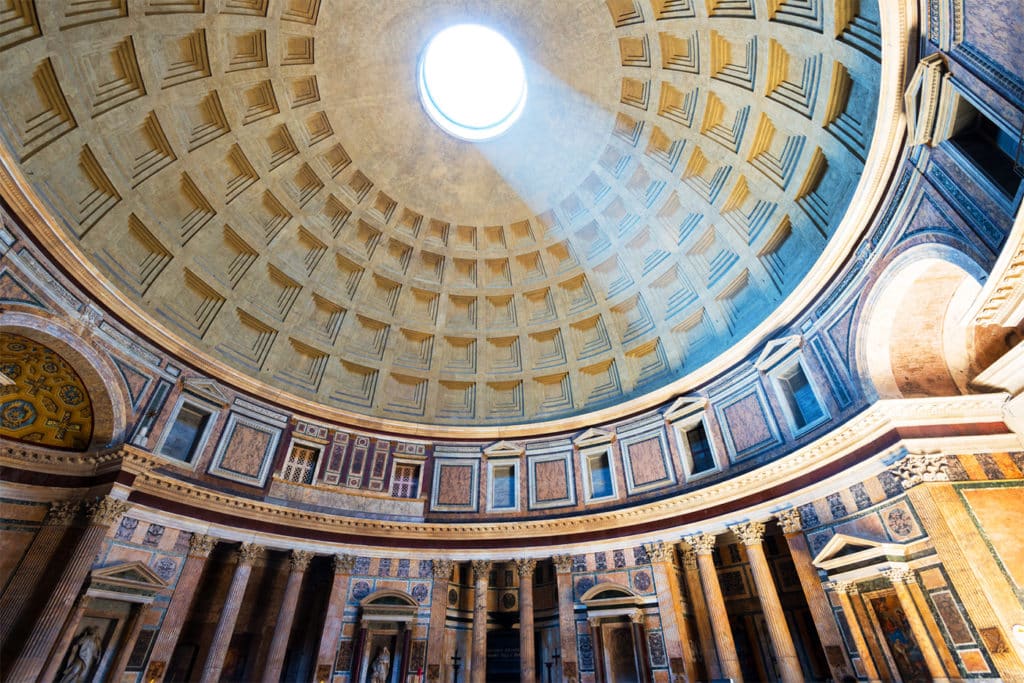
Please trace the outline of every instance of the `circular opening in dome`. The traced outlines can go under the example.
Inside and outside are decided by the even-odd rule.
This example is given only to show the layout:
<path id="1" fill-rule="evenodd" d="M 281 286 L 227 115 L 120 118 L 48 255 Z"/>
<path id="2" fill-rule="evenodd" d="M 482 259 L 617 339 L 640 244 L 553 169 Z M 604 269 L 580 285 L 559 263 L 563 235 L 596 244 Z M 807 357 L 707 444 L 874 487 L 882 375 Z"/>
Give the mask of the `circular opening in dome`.
<path id="1" fill-rule="evenodd" d="M 443 30 L 430 39 L 419 64 L 419 90 L 424 107 L 433 121 L 448 133 L 456 137 L 472 141 L 484 140 L 498 136 L 514 124 L 521 114 L 526 102 L 527 88 L 524 68 L 518 52 L 504 36 L 489 28 L 475 24 L 459 24 Z"/>

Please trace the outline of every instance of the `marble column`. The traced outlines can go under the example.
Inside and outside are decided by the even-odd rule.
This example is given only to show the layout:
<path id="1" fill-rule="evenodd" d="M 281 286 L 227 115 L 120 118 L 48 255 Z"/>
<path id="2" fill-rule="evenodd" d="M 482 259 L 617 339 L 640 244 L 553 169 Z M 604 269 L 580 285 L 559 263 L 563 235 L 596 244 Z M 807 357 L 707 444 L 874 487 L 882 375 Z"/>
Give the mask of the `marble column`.
<path id="1" fill-rule="evenodd" d="M 487 645 L 487 619 L 488 615 L 487 604 L 489 574 L 492 563 L 486 560 L 473 560 L 472 565 L 474 588 L 474 606 L 472 630 L 472 638 L 471 659 L 469 663 L 471 683 L 486 683 Z"/>
<path id="2" fill-rule="evenodd" d="M 150 607 L 147 603 L 134 605 L 116 654 L 116 658 L 112 664 L 106 678 L 111 683 L 120 682 L 129 660 L 145 621 L 145 616 Z"/>
<path id="3" fill-rule="evenodd" d="M 208 557 L 216 545 L 217 539 L 207 535 L 193 534 L 189 540 L 189 552 L 179 576 L 149 657 L 149 664 L 145 679 L 146 683 L 161 683 L 166 673 L 168 664 L 177 644 L 183 626 L 191 609 Z"/>
<path id="4" fill-rule="evenodd" d="M 696 680 L 697 675 L 688 624 L 684 615 L 679 574 L 675 561 L 674 546 L 663 543 L 652 543 L 645 546 L 650 559 L 654 577 L 666 651 L 670 664 L 670 671 L 674 674 L 684 673 L 687 681 Z"/>
<path id="5" fill-rule="evenodd" d="M 844 646 L 832 608 L 817 571 L 813 565 L 810 550 L 802 531 L 802 524 L 799 512 L 795 507 L 777 513 L 776 518 L 785 537 L 798 578 L 829 666 L 832 678 L 837 681 L 853 673 L 853 668 Z"/>
<path id="6" fill-rule="evenodd" d="M 59 569 L 60 575 L 39 615 L 23 648 L 7 674 L 8 680 L 17 681 L 34 679 L 52 657 L 60 657 L 64 652 L 52 653 L 54 645 L 61 632 L 63 624 L 80 591 L 110 526 L 118 521 L 129 508 L 127 502 L 103 495 L 87 504 L 88 523 L 70 555 Z"/>
<path id="7" fill-rule="evenodd" d="M 915 639 L 921 651 L 927 667 L 932 678 L 936 683 L 945 683 L 948 679 L 947 674 L 935 647 L 930 634 L 919 612 L 908 585 L 917 582 L 913 571 L 907 568 L 894 568 L 885 572 L 885 576 L 890 580 Z"/>
<path id="8" fill-rule="evenodd" d="M 643 612 L 639 609 L 629 614 L 638 668 L 638 677 L 640 681 L 648 681 L 652 680 L 650 673 L 649 658 L 645 619 Z"/>
<path id="9" fill-rule="evenodd" d="M 526 683 L 536 683 L 533 579 L 537 560 L 530 558 L 515 560 L 519 581 L 520 666 L 520 679 Z"/>
<path id="10" fill-rule="evenodd" d="M 351 574 L 356 558 L 350 555 L 333 555 L 333 569 L 334 573 L 320 643 L 318 648 L 316 672 L 316 683 L 325 683 L 331 680 L 335 666 L 335 658 L 341 633 L 344 608 L 346 603 Z"/>
<path id="11" fill-rule="evenodd" d="M 852 602 L 854 596 L 860 594 L 856 584 L 849 582 L 837 582 L 833 585 L 847 621 L 850 633 L 854 646 L 859 654 L 864 675 L 872 682 L 879 681 L 879 674 L 872 655 L 856 609 Z"/>
<path id="12" fill-rule="evenodd" d="M 601 628 L 601 621 L 599 617 L 588 617 L 588 623 L 590 628 L 594 661 L 595 683 L 606 683 L 607 679 L 604 662 L 604 653 L 603 634 Z"/>
<path id="13" fill-rule="evenodd" d="M 80 501 L 58 501 L 51 504 L 39 530 L 38 530 L 0 597 L 0 651 L 5 651 L 8 639 L 30 597 L 33 593 L 63 537 L 66 533 L 80 506 Z"/>
<path id="14" fill-rule="evenodd" d="M 295 609 L 297 604 L 303 578 L 313 555 L 310 551 L 292 550 L 289 559 L 289 572 L 266 662 L 262 679 L 263 683 L 274 683 L 279 681 L 294 618 Z"/>
<path id="15" fill-rule="evenodd" d="M 738 659 L 725 605 L 712 555 L 715 545 L 715 535 L 706 533 L 686 538 L 687 542 L 692 546 L 697 557 L 697 563 L 704 595 L 718 654 L 722 677 L 731 678 L 737 683 L 742 683 L 743 679 Z"/>
<path id="16" fill-rule="evenodd" d="M 803 673 L 786 619 L 763 547 L 763 541 L 765 526 L 762 522 L 752 521 L 730 527 L 746 548 L 749 563 L 768 631 L 779 669 L 780 675 L 784 683 L 798 683 L 803 681 Z"/>
<path id="17" fill-rule="evenodd" d="M 454 561 L 447 559 L 433 560 L 432 567 L 433 579 L 431 595 L 431 605 L 426 663 L 428 683 L 441 683 L 441 673 L 445 659 L 445 626 L 447 611 L 449 585 L 455 565 Z"/>
<path id="18" fill-rule="evenodd" d="M 696 626 L 705 668 L 705 676 L 710 679 L 721 678 L 721 669 L 719 665 L 707 607 L 704 596 L 697 565 L 697 557 L 692 547 L 687 543 L 683 543 L 682 548 L 684 575 Z"/>
<path id="19" fill-rule="evenodd" d="M 557 591 L 562 670 L 562 679 L 563 683 L 569 683 L 569 678 L 575 678 L 578 674 L 578 665 L 576 654 L 574 605 L 572 575 L 572 569 L 573 559 L 571 555 L 556 555 L 552 557 L 556 572 L 556 579 Z"/>
<path id="20" fill-rule="evenodd" d="M 202 671 L 201 683 L 217 683 L 220 679 L 224 663 L 251 572 L 253 563 L 264 553 L 264 547 L 255 544 L 243 543 L 237 553 L 237 565 L 224 604 L 221 609 L 219 618 Z"/>

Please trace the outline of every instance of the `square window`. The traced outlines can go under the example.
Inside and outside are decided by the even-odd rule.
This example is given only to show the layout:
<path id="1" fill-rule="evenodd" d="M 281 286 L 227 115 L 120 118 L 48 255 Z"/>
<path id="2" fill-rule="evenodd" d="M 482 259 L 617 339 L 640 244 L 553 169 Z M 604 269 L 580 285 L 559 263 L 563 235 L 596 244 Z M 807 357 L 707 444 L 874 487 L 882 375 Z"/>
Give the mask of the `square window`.
<path id="1" fill-rule="evenodd" d="M 398 498 L 417 498 L 419 494 L 420 465 L 408 463 L 396 463 L 393 469 L 391 481 L 391 496 Z"/>
<path id="2" fill-rule="evenodd" d="M 304 444 L 294 443 L 286 461 L 281 475 L 284 480 L 290 482 L 310 485 L 314 483 L 314 478 L 321 450 Z"/>

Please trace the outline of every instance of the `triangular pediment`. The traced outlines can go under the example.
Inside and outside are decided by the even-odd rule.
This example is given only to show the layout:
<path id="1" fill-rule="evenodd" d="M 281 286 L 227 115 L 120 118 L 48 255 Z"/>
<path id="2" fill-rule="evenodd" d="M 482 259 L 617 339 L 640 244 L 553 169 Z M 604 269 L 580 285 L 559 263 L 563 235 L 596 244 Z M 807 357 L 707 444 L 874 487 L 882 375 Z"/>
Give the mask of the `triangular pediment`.
<path id="1" fill-rule="evenodd" d="M 138 594 L 155 594 L 167 587 L 167 583 L 143 562 L 133 561 L 94 569 L 90 575 L 90 587 L 97 588 L 108 591 Z"/>
<path id="2" fill-rule="evenodd" d="M 183 388 L 187 391 L 200 397 L 219 405 L 224 406 L 228 405 L 230 401 L 228 397 L 215 381 L 203 379 L 191 378 L 183 381 Z"/>
<path id="3" fill-rule="evenodd" d="M 523 455 L 525 449 L 523 445 L 513 442 L 501 440 L 484 449 L 483 453 L 486 457 L 491 458 L 513 457 L 517 458 Z"/>
<path id="4" fill-rule="evenodd" d="M 901 544 L 884 542 L 838 533 L 830 539 L 813 560 L 814 565 L 827 571 L 834 572 L 850 565 L 889 561 L 896 559 L 903 559 L 906 555 L 906 547 Z"/>
<path id="5" fill-rule="evenodd" d="M 664 414 L 665 419 L 670 422 L 674 422 L 686 417 L 688 417 L 705 410 L 708 402 L 705 397 L 695 396 L 680 396 L 669 407 Z"/>
<path id="6" fill-rule="evenodd" d="M 573 440 L 574 445 L 580 448 L 610 443 L 615 439 L 614 433 L 596 428 L 590 428 Z"/>
<path id="7" fill-rule="evenodd" d="M 754 365 L 759 371 L 766 371 L 773 367 L 799 349 L 802 344 L 802 336 L 798 335 L 790 335 L 776 340 L 768 341 Z"/>

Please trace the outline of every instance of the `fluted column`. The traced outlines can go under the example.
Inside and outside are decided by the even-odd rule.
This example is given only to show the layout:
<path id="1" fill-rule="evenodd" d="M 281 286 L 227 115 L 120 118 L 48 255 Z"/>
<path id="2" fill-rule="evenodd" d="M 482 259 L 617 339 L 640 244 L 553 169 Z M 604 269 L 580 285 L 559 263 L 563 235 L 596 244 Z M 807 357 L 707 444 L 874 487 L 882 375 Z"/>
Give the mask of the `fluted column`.
<path id="1" fill-rule="evenodd" d="M 33 538 L 28 548 L 0 598 L 0 651 L 5 651 L 8 639 L 37 585 L 80 506 L 80 501 L 58 501 L 51 504 L 40 528 Z"/>
<path id="2" fill-rule="evenodd" d="M 704 595 L 697 566 L 697 560 L 695 552 L 689 544 L 684 542 L 681 549 L 683 558 L 684 575 L 686 583 L 705 667 L 705 674 L 707 678 L 713 679 L 722 677 Z"/>
<path id="3" fill-rule="evenodd" d="M 474 587 L 474 606 L 472 630 L 472 646 L 470 666 L 470 679 L 472 683 L 486 683 L 487 643 L 487 604 L 488 584 L 491 562 L 486 560 L 473 560 L 472 564 Z"/>
<path id="4" fill-rule="evenodd" d="M 105 679 L 111 683 L 120 682 L 145 621 L 145 614 L 151 607 L 147 604 L 137 604 L 132 607 L 131 614 L 114 661 Z"/>
<path id="5" fill-rule="evenodd" d="M 181 631 L 193 604 L 198 585 L 210 554 L 216 545 L 217 539 L 207 535 L 193 534 L 189 540 L 189 552 L 164 615 L 162 623 L 149 657 L 149 664 L 145 678 L 146 683 L 161 683 L 167 671 L 167 666 L 177 644 Z"/>
<path id="6" fill-rule="evenodd" d="M 310 562 L 314 556 L 312 552 L 300 550 L 293 550 L 289 558 L 289 573 L 284 593 L 280 607 L 262 679 L 264 683 L 271 683 L 279 681 L 303 578 Z"/>
<path id="7" fill-rule="evenodd" d="M 762 522 L 753 521 L 730 527 L 746 548 L 751 571 L 765 618 L 766 625 L 779 667 L 781 678 L 786 683 L 798 683 L 803 680 L 803 673 L 786 619 L 763 547 L 765 526 Z"/>
<path id="8" fill-rule="evenodd" d="M 571 575 L 573 559 L 571 555 L 556 555 L 552 557 L 556 572 L 560 640 L 561 650 L 562 674 L 561 680 L 566 681 L 569 677 L 565 672 L 571 672 L 574 678 L 578 669 L 576 655 L 574 607 L 572 577 Z"/>
<path id="9" fill-rule="evenodd" d="M 802 524 L 799 512 L 795 507 L 777 513 L 776 518 L 783 532 L 798 577 L 822 646 L 825 650 L 827 659 L 833 679 L 838 681 L 853 672 L 852 664 L 849 660 L 830 604 L 816 569 L 813 565 L 809 548 L 802 531 Z"/>
<path id="10" fill-rule="evenodd" d="M 533 581 L 536 561 L 533 557 L 514 560 L 519 578 L 520 663 L 520 671 L 521 681 L 528 683 L 536 683 L 535 653 L 534 612 Z"/>
<path id="11" fill-rule="evenodd" d="M 835 582 L 833 586 L 845 614 L 854 646 L 859 654 L 864 673 L 869 681 L 874 682 L 879 680 L 879 674 L 869 647 L 856 609 L 852 602 L 852 596 L 859 594 L 858 586 L 851 582 Z"/>
<path id="12" fill-rule="evenodd" d="M 349 555 L 334 555 L 333 560 L 334 573 L 317 657 L 316 676 L 316 683 L 330 681 L 334 672 L 335 656 L 341 632 L 343 615 L 351 574 L 356 558 Z"/>
<path id="13" fill-rule="evenodd" d="M 445 625 L 448 601 L 447 595 L 455 563 L 451 559 L 433 560 L 432 567 L 433 579 L 431 595 L 431 606 L 428 636 L 427 659 L 427 679 L 429 683 L 439 683 L 445 655 L 444 649 L 445 641 Z"/>
<path id="14" fill-rule="evenodd" d="M 64 653 L 50 653 L 61 632 L 63 623 L 78 595 L 105 536 L 110 526 L 118 521 L 129 508 L 127 502 L 103 495 L 87 504 L 88 522 L 71 555 L 60 569 L 60 576 L 41 611 L 21 652 L 8 673 L 8 680 L 20 681 L 34 679 L 53 655 L 59 657 Z"/>
<path id="15" fill-rule="evenodd" d="M 715 545 L 715 535 L 706 533 L 686 539 L 693 548 L 697 557 L 697 563 L 712 630 L 717 648 L 722 677 L 731 678 L 738 683 L 743 680 L 725 605 L 712 555 Z"/>
<path id="16" fill-rule="evenodd" d="M 226 597 L 202 672 L 201 683 L 217 683 L 220 679 L 225 659 L 254 562 L 264 551 L 263 547 L 255 544 L 243 543 L 238 551 L 236 568 Z"/>
<path id="17" fill-rule="evenodd" d="M 675 563 L 674 550 L 673 546 L 665 543 L 650 543 L 646 547 L 650 559 L 654 577 L 666 651 L 670 662 L 670 668 L 675 674 L 678 670 L 678 665 L 672 666 L 673 659 L 681 662 L 687 680 L 691 681 L 696 680 L 697 676 L 688 625 L 684 615 L 678 569 Z"/>
<path id="18" fill-rule="evenodd" d="M 927 629 L 924 623 L 909 589 L 909 584 L 915 583 L 916 578 L 912 570 L 905 568 L 894 568 L 885 572 L 885 576 L 890 580 L 915 639 L 918 644 L 930 674 L 936 683 L 943 683 L 948 680 L 947 675 Z"/>

